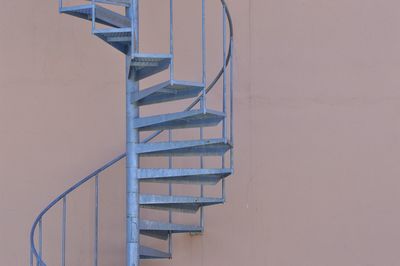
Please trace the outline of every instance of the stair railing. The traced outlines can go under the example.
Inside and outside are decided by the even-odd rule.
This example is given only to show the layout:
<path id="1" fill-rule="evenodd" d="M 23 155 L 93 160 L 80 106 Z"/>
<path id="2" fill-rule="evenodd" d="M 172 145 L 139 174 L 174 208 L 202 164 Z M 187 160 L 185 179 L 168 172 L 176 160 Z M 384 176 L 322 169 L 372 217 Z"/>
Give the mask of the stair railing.
<path id="1" fill-rule="evenodd" d="M 120 155 L 96 170 L 72 186 L 53 200 L 47 207 L 42 210 L 33 223 L 30 235 L 30 266 L 34 266 L 34 259 L 36 259 L 36 266 L 46 266 L 42 256 L 43 254 L 43 219 L 47 212 L 58 203 L 62 202 L 62 232 L 61 265 L 65 266 L 66 229 L 67 211 L 67 196 L 89 181 L 95 178 L 95 204 L 94 209 L 95 213 L 94 256 L 94 261 L 97 261 L 98 257 L 98 211 L 99 189 L 99 175 L 104 171 L 126 157 L 126 153 Z M 38 250 L 36 249 L 35 240 L 35 233 L 37 228 L 38 230 Z"/>
<path id="2" fill-rule="evenodd" d="M 220 0 L 222 5 L 225 10 L 226 19 L 228 20 L 229 28 L 229 48 L 222 67 L 210 84 L 205 88 L 205 94 L 209 93 L 214 87 L 223 75 L 229 65 L 232 72 L 233 68 L 233 64 L 231 63 L 233 51 L 233 42 L 234 44 L 233 35 L 233 23 L 231 15 L 228 7 L 225 0 Z M 165 130 L 158 130 L 143 140 L 142 143 L 146 143 L 152 140 L 161 134 Z M 204 95 L 199 95 L 186 109 L 185 107 L 184 111 L 189 111 L 199 103 Z M 231 84 L 233 84 L 233 75 L 230 74 Z M 233 101 L 233 97 L 232 92 L 229 100 Z M 224 35 L 226 36 L 226 31 L 224 31 Z M 231 108 L 233 108 L 233 102 L 232 102 Z M 230 121 L 233 122 L 233 120 Z M 233 90 L 233 86 L 232 87 Z"/>

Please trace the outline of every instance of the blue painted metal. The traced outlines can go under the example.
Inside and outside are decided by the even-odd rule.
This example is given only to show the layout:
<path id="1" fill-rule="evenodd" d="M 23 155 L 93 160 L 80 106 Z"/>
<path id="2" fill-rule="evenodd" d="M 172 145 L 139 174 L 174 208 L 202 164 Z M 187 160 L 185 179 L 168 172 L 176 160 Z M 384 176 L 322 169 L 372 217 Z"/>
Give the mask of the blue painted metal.
<path id="1" fill-rule="evenodd" d="M 94 227 L 94 256 L 93 261 L 94 266 L 97 266 L 98 264 L 98 247 L 99 247 L 98 243 L 99 233 L 99 177 L 97 174 L 95 177 L 95 208 Z"/>
<path id="2" fill-rule="evenodd" d="M 67 208 L 67 203 L 66 196 L 65 196 L 61 199 L 63 200 L 62 207 L 62 230 L 61 257 L 61 265 L 64 266 L 66 265 L 66 226 Z"/>
<path id="3" fill-rule="evenodd" d="M 68 195 L 86 183 L 93 178 L 119 161 L 126 157 L 126 154 L 124 153 L 106 164 L 95 171 L 81 180 L 54 199 L 54 200 L 43 209 L 36 218 L 31 228 L 30 235 L 30 248 L 34 258 L 39 264 L 46 265 L 40 256 L 35 244 L 35 239 L 36 231 L 39 227 L 39 223 L 48 211 L 55 206 L 64 199 Z"/>
<path id="4" fill-rule="evenodd" d="M 139 29 L 138 10 L 139 0 L 90 0 L 90 5 L 72 6 L 64 6 L 63 0 L 59 0 L 59 12 L 91 21 L 92 33 L 126 55 L 126 152 L 92 173 L 60 195 L 39 214 L 32 226 L 30 237 L 30 265 L 45 266 L 43 247 L 43 219 L 48 211 L 59 203 L 62 204 L 61 229 L 61 265 L 66 266 L 67 214 L 67 196 L 94 178 L 94 213 L 93 266 L 99 265 L 99 175 L 105 170 L 126 157 L 126 266 L 139 266 L 139 259 L 170 259 L 172 252 L 172 233 L 198 233 L 204 230 L 204 211 L 203 207 L 225 203 L 225 178 L 233 173 L 233 85 L 233 49 L 233 28 L 231 16 L 224 0 L 220 0 L 222 4 L 222 26 L 223 64 L 215 78 L 207 85 L 206 50 L 206 0 L 202 0 L 201 19 L 202 80 L 200 83 L 191 81 L 175 81 L 174 76 L 175 57 L 174 44 L 174 1 L 170 0 L 170 43 L 169 54 L 142 54 L 139 49 Z M 144 117 L 140 117 L 140 106 L 174 101 L 189 98 L 194 98 L 193 102 L 181 112 Z M 207 96 L 222 77 L 222 112 L 207 109 Z M 152 182 L 168 184 L 168 195 L 148 195 L 140 193 L 140 182 Z M 175 211 L 196 213 L 200 210 L 200 225 L 173 224 L 173 215 Z M 169 68 L 169 80 L 146 89 L 140 90 L 138 81 L 146 78 Z M 168 222 L 140 220 L 140 208 L 158 209 L 168 211 Z M 168 168 L 141 168 L 139 162 L 143 156 L 158 156 L 168 158 Z M 168 241 L 168 248 L 167 252 L 140 245 L 140 234 Z M 178 156 L 198 156 L 200 160 L 200 168 L 174 168 L 174 157 Z M 173 129 L 199 127 L 200 139 L 185 140 L 173 139 Z M 173 184 L 185 184 L 198 185 L 200 189 L 200 196 L 182 196 L 173 194 Z M 204 137 L 204 127 L 218 125 L 222 121 L 221 138 L 209 139 Z M 216 185 L 221 181 L 221 197 L 211 198 L 206 196 L 206 185 Z M 204 160 L 204 156 L 221 156 L 221 168 L 208 168 Z M 121 15 L 97 3 L 125 6 L 125 14 Z M 168 141 L 157 142 L 153 140 L 167 129 Z M 141 142 L 139 131 L 154 131 Z M 227 46 L 227 22 L 229 26 L 229 43 Z M 109 28 L 96 28 L 97 24 L 104 24 Z M 228 74 L 229 76 L 229 94 L 228 91 Z M 225 157 L 230 157 L 229 164 Z M 37 250 L 35 241 L 39 242 Z"/>

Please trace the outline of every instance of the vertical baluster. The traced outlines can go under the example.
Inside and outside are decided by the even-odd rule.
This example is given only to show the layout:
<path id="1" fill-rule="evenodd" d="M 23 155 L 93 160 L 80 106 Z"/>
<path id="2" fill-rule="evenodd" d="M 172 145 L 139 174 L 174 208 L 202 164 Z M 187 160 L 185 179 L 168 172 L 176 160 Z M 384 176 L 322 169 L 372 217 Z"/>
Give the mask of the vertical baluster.
<path id="1" fill-rule="evenodd" d="M 95 177 L 95 212 L 94 231 L 94 266 L 97 266 L 98 264 L 98 243 L 99 229 L 98 231 L 99 225 L 99 179 L 97 174 Z"/>
<path id="2" fill-rule="evenodd" d="M 203 231 L 204 225 L 204 209 L 202 206 L 200 209 L 200 225 Z M 203 140 L 204 138 L 204 129 L 202 126 L 200 129 L 200 139 Z M 203 156 L 200 156 L 200 168 L 203 169 L 204 167 L 204 160 Z M 203 197 L 204 195 L 204 186 L 205 185 L 201 184 L 200 189 L 200 196 Z"/>
<path id="3" fill-rule="evenodd" d="M 205 0 L 202 0 L 202 81 L 204 88 L 203 86 L 202 96 L 200 104 L 200 107 L 205 114 L 206 108 L 206 88 L 207 88 L 206 84 L 207 80 L 206 71 L 206 28 L 205 24 L 206 16 L 205 4 Z M 204 225 L 204 210 L 202 206 L 200 209 L 200 225 L 203 229 Z M 200 168 L 204 168 L 204 160 L 203 156 L 200 156 Z M 203 197 L 204 195 L 204 188 L 203 183 L 200 187 L 200 196 Z M 200 139 L 203 140 L 204 129 L 201 126 L 200 131 Z"/>
<path id="4" fill-rule="evenodd" d="M 131 9 L 130 7 L 126 7 L 125 12 L 127 17 L 130 18 L 131 24 L 131 39 L 130 50 L 131 58 L 133 58 L 134 50 L 134 45 L 135 37 L 134 38 L 135 31 L 134 33 L 135 25 L 135 21 L 134 17 L 130 17 L 131 15 Z"/>
<path id="5" fill-rule="evenodd" d="M 62 242 L 61 244 L 62 248 L 61 253 L 61 265 L 64 266 L 65 266 L 66 256 L 65 257 L 66 245 L 66 223 L 67 207 L 66 196 L 63 197 L 62 218 Z"/>
<path id="6" fill-rule="evenodd" d="M 202 109 L 204 113 L 206 109 L 206 38 L 205 19 L 205 0 L 202 0 L 202 81 L 204 88 L 203 86 L 202 96 L 200 104 L 201 105 L 201 109 Z"/>
<path id="7" fill-rule="evenodd" d="M 95 31 L 96 25 L 95 26 L 96 20 L 96 11 L 95 0 L 92 0 L 92 34 Z"/>
<path id="8" fill-rule="evenodd" d="M 225 116 L 223 120 L 222 130 L 222 134 L 225 141 L 227 137 L 227 127 L 226 106 L 226 97 L 227 93 L 226 88 L 226 61 L 225 63 L 226 57 L 226 8 L 224 4 L 223 7 L 222 13 L 223 35 L 223 62 L 223 112 Z M 223 178 L 221 187 L 222 193 L 222 198 L 225 199 L 225 179 L 224 180 Z M 221 157 L 222 164 L 222 168 L 225 168 L 225 155 L 222 155 Z"/>
<path id="9" fill-rule="evenodd" d="M 170 53 L 172 57 L 171 59 L 170 72 L 170 81 L 173 81 L 174 79 L 174 62 L 175 58 L 174 53 L 174 41 L 173 22 L 173 0 L 170 0 Z"/>
<path id="10" fill-rule="evenodd" d="M 230 143 L 233 147 L 234 143 L 234 102 L 233 98 L 234 80 L 233 82 L 234 76 L 233 78 L 234 72 L 234 41 L 232 36 L 230 39 L 231 44 L 230 47 L 231 52 L 230 69 Z M 230 150 L 230 167 L 233 171 L 234 167 L 234 152 L 232 147 Z"/>
<path id="11" fill-rule="evenodd" d="M 43 234 L 42 217 L 39 221 L 39 257 L 37 263 L 38 266 L 42 266 L 42 262 L 43 248 Z"/>
<path id="12" fill-rule="evenodd" d="M 172 254 L 172 234 L 173 233 L 169 232 L 168 246 L 169 254 Z M 169 160 L 168 165 L 169 163 L 169 168 L 171 169 L 173 165 L 172 156 L 169 156 Z M 169 196 L 172 196 L 172 183 L 170 180 L 169 185 Z M 172 210 L 169 210 L 169 223 L 172 223 Z M 172 131 L 173 130 L 169 129 L 169 142 L 173 141 L 172 140 Z"/>
<path id="13" fill-rule="evenodd" d="M 133 28 L 132 32 L 134 33 L 133 36 L 134 34 L 132 45 L 133 43 L 133 49 L 134 53 L 138 53 L 139 51 L 139 10 L 139 0 L 133 0 L 132 7 L 133 5 Z"/>
<path id="14" fill-rule="evenodd" d="M 33 266 L 33 255 L 31 243 L 29 240 L 29 246 L 30 260 L 29 258 L 30 262 L 30 266 Z"/>

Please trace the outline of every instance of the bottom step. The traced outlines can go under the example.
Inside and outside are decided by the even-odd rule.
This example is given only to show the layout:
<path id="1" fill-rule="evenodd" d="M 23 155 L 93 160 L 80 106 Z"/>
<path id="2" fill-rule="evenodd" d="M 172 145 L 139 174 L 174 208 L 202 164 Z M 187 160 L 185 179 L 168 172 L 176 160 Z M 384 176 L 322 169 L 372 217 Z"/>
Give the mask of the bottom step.
<path id="1" fill-rule="evenodd" d="M 172 257 L 170 253 L 168 253 L 155 249 L 143 246 L 140 246 L 140 259 L 171 259 L 171 257 Z"/>

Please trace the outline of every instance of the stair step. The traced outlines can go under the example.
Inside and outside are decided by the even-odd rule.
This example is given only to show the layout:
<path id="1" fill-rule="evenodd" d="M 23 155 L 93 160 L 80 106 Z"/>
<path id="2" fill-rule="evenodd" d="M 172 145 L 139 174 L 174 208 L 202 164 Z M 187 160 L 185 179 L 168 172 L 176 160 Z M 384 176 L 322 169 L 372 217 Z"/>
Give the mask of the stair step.
<path id="1" fill-rule="evenodd" d="M 142 182 L 148 182 L 167 183 L 171 182 L 173 183 L 194 184 L 198 184 L 213 185 L 217 184 L 220 180 L 228 176 L 232 173 L 232 169 L 189 169 L 191 168 L 185 169 L 147 169 L 138 169 L 139 180 Z"/>
<path id="2" fill-rule="evenodd" d="M 141 234 L 160 239 L 165 240 L 167 240 L 170 233 L 198 233 L 202 232 L 202 228 L 201 226 L 189 225 L 184 225 L 169 223 L 158 222 L 158 221 L 141 220 L 140 223 L 140 230 Z"/>
<path id="3" fill-rule="evenodd" d="M 156 142 L 144 143 L 136 145 L 136 152 L 142 156 L 208 156 L 218 156 L 222 155 L 231 148 L 231 144 L 227 143 L 225 139 L 207 139 L 205 140 L 176 141 L 166 142 Z"/>
<path id="4" fill-rule="evenodd" d="M 121 52 L 125 54 L 129 53 L 128 52 L 129 46 L 131 39 L 131 28 L 111 28 L 107 29 L 97 29 L 93 31 L 93 34 L 101 39 Z"/>
<path id="5" fill-rule="evenodd" d="M 168 253 L 155 249 L 144 246 L 140 246 L 140 252 L 139 250 L 140 255 L 140 259 L 169 259 L 172 257 L 170 253 Z"/>
<path id="6" fill-rule="evenodd" d="M 141 53 L 139 54 L 134 54 L 131 61 L 131 65 L 129 75 L 130 78 L 133 74 L 135 79 L 137 81 L 138 81 L 160 72 L 168 68 L 171 62 L 171 54 L 147 54 Z"/>
<path id="7" fill-rule="evenodd" d="M 207 110 L 205 113 L 201 110 L 192 110 L 190 111 L 180 112 L 168 114 L 158 115 L 134 119 L 134 124 L 136 129 L 140 131 L 147 131 L 158 130 L 171 129 L 188 128 L 207 127 L 214 126 L 221 122 L 225 117 L 224 113 L 212 110 Z"/>
<path id="8" fill-rule="evenodd" d="M 185 81 L 167 81 L 162 83 L 161 83 L 133 94 L 133 101 L 137 102 L 137 105 L 140 106 L 153 104 L 172 101 L 184 99 L 191 98 L 198 96 L 203 89 L 204 85 L 200 83 L 189 82 Z"/>
<path id="9" fill-rule="evenodd" d="M 96 3 L 101 3 L 114 5 L 123 6 L 130 6 L 130 1 L 128 0 L 95 0 Z M 92 0 L 88 0 L 86 1 L 90 1 Z"/>
<path id="10" fill-rule="evenodd" d="M 95 12 L 96 22 L 109 26 L 113 27 L 122 28 L 130 27 L 131 23 L 129 18 L 98 5 L 96 5 Z M 93 11 L 91 3 L 87 5 L 83 5 L 66 7 L 62 7 L 60 10 L 61 13 L 69 14 L 70 15 L 88 20 L 92 20 L 92 13 Z"/>
<path id="11" fill-rule="evenodd" d="M 224 200 L 220 198 L 198 197 L 186 196 L 175 196 L 153 195 L 145 195 L 141 194 L 140 197 L 140 203 L 141 207 L 146 208 L 164 210 L 169 210 L 194 213 L 198 211 L 200 207 L 215 205 L 224 203 Z"/>

